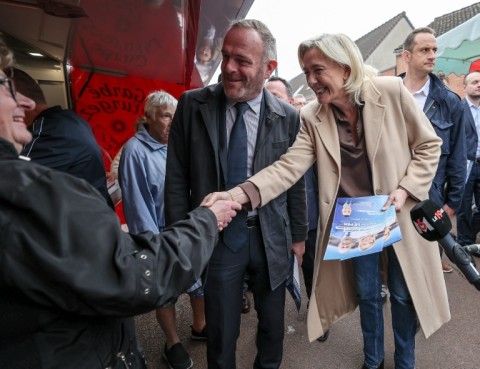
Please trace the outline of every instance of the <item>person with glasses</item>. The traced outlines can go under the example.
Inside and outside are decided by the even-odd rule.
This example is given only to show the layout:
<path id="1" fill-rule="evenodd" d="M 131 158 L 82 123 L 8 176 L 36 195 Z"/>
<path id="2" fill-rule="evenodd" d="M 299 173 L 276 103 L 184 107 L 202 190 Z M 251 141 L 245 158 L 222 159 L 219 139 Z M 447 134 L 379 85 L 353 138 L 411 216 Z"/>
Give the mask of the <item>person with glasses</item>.
<path id="1" fill-rule="evenodd" d="M 26 112 L 34 110 L 35 103 L 20 93 L 16 93 L 4 71 L 13 61 L 13 55 L 0 39 L 0 226 L 2 240 L 0 244 L 0 369 L 41 369 L 64 368 L 89 369 L 146 369 L 145 363 L 137 348 L 132 316 L 153 310 L 174 299 L 194 282 L 203 271 L 218 239 L 218 227 L 223 228 L 241 206 L 230 200 L 210 210 L 201 206 L 189 213 L 185 219 L 164 230 L 161 235 L 148 232 L 133 236 L 122 231 L 117 216 L 102 198 L 98 191 L 84 180 L 39 164 L 18 154 L 33 137 L 26 127 Z"/>
<path id="2" fill-rule="evenodd" d="M 0 78 L 0 84 L 6 86 L 13 99 L 16 101 L 16 93 L 14 81 L 11 79 L 6 77 L 4 78 Z"/>

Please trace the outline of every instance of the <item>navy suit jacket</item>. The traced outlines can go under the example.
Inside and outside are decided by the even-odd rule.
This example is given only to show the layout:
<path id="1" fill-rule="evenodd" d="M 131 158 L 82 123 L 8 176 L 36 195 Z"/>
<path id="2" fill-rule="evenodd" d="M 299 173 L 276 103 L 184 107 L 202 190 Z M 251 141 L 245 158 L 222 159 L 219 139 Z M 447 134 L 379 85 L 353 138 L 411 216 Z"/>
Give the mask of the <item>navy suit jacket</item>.
<path id="1" fill-rule="evenodd" d="M 165 216 L 167 225 L 186 217 L 187 213 L 199 205 L 208 193 L 225 190 L 226 157 L 225 137 L 225 115 L 223 85 L 219 84 L 185 92 L 180 98 L 169 135 L 165 189 Z M 308 232 L 306 206 L 305 183 L 303 177 L 293 187 L 265 206 L 259 209 L 258 212 L 268 264 L 271 289 L 275 288 L 286 280 L 289 271 L 288 263 L 291 252 L 291 243 L 305 240 Z M 265 110 L 262 114 L 264 121 L 260 123 L 253 162 L 253 173 L 257 172 L 276 161 L 294 142 L 300 126 L 298 112 L 290 105 L 280 101 L 264 89 Z"/>
<path id="2" fill-rule="evenodd" d="M 466 139 L 467 159 L 472 161 L 476 159 L 476 154 L 478 143 L 478 137 L 474 119 L 471 112 L 467 99 L 462 99 L 461 104 L 463 111 L 465 126 Z"/>

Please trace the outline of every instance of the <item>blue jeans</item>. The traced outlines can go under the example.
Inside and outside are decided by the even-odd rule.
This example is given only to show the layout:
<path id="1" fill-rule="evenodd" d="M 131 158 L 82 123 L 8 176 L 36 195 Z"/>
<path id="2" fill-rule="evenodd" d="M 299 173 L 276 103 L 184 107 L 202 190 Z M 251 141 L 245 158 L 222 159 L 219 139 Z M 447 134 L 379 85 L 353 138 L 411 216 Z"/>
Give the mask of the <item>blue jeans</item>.
<path id="1" fill-rule="evenodd" d="M 357 294 L 360 312 L 360 320 L 364 343 L 365 367 L 372 369 L 378 367 L 384 358 L 384 325 L 382 301 L 381 295 L 380 252 L 353 259 L 354 272 L 356 280 Z M 417 330 L 417 316 L 397 258 L 391 245 L 387 249 L 388 261 L 388 286 L 390 293 L 392 320 L 395 344 L 395 353 L 394 357 L 396 369 L 415 369 L 415 337 Z"/>

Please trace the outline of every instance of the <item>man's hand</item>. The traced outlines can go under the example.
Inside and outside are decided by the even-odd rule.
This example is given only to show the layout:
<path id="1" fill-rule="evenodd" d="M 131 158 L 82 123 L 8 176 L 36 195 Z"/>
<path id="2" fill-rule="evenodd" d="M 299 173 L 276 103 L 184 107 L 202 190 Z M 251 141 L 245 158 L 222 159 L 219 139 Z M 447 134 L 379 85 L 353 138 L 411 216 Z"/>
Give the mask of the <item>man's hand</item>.
<path id="1" fill-rule="evenodd" d="M 236 214 L 236 211 L 241 210 L 241 205 L 236 202 L 232 201 L 218 200 L 212 204 L 209 208 L 215 215 L 217 219 L 217 226 L 219 231 L 221 231 L 229 224 L 232 219 Z"/>
<path id="2" fill-rule="evenodd" d="M 303 261 L 303 256 L 305 252 L 305 241 L 300 241 L 302 242 L 296 242 L 292 243 L 292 251 L 295 255 L 299 266 L 301 266 Z"/>
<path id="3" fill-rule="evenodd" d="M 409 195 L 407 191 L 402 188 L 398 188 L 390 193 L 388 199 L 382 208 L 383 211 L 387 210 L 392 204 L 395 206 L 395 210 L 396 212 L 400 212 L 404 206 L 405 202 Z"/>
<path id="4" fill-rule="evenodd" d="M 232 196 L 226 191 L 222 192 L 214 192 L 207 195 L 202 201 L 201 206 L 208 207 L 210 208 L 214 203 L 220 200 L 232 200 Z"/>
<path id="5" fill-rule="evenodd" d="M 447 205 L 448 204 L 444 204 L 443 207 L 443 209 L 450 219 L 454 219 L 453 218 L 455 215 L 455 210 Z"/>

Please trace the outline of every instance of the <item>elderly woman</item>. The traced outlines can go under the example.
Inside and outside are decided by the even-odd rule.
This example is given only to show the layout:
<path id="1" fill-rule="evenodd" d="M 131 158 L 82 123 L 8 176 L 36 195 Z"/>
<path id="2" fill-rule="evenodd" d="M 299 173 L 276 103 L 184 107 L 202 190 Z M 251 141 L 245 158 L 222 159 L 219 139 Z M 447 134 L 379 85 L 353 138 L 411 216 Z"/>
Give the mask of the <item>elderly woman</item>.
<path id="1" fill-rule="evenodd" d="M 316 160 L 318 172 L 319 206 L 320 215 L 314 280 L 315 284 L 310 301 L 308 316 L 309 337 L 311 341 L 324 333 L 335 322 L 359 306 L 364 345 L 364 368 L 384 368 L 384 326 L 381 295 L 380 252 L 344 261 L 322 261 L 327 246 L 334 208 L 337 197 L 354 197 L 376 195 L 389 195 L 385 208 L 393 204 L 398 214 L 403 240 L 388 248 L 388 285 L 391 295 L 392 322 L 395 340 L 395 369 L 413 369 L 415 365 L 415 336 L 417 329 L 417 318 L 427 338 L 450 319 L 447 295 L 438 252 L 417 234 L 409 219 L 409 210 L 420 200 L 426 199 L 439 160 L 441 140 L 437 137 L 431 125 L 398 77 L 376 77 L 371 68 L 364 65 L 360 51 L 351 39 L 341 34 L 325 34 L 317 38 L 300 43 L 298 51 L 299 60 L 309 86 L 315 93 L 317 99 L 304 107 L 301 111 L 303 126 L 292 148 L 274 164 L 258 173 L 243 184 L 226 192 L 210 195 L 203 201 L 207 206 L 215 199 L 232 198 L 243 204 L 250 203 L 253 208 L 264 205 L 294 184 Z"/>

